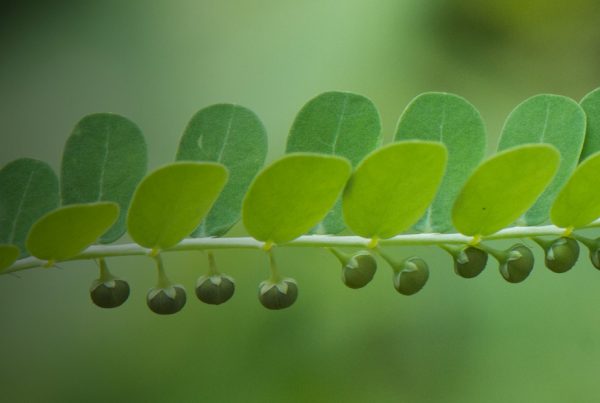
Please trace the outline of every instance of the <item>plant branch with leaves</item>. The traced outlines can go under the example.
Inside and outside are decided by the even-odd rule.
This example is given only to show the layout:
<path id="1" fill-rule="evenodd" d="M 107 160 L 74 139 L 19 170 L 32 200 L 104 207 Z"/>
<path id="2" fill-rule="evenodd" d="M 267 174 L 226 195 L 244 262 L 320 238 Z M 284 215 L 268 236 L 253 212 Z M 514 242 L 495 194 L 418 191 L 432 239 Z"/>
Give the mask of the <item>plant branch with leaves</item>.
<path id="1" fill-rule="evenodd" d="M 289 308 L 299 296 L 296 281 L 280 274 L 273 250 L 283 247 L 328 248 L 342 264 L 342 280 L 349 288 L 364 288 L 376 273 L 377 255 L 392 268 L 395 290 L 404 295 L 413 295 L 425 285 L 430 274 L 425 260 L 413 255 L 397 263 L 386 254 L 388 248 L 405 245 L 429 245 L 441 247 L 452 257 L 456 274 L 473 279 L 485 269 L 490 254 L 498 261 L 501 276 L 512 284 L 525 280 L 535 265 L 531 249 L 518 242 L 505 251 L 493 248 L 491 240 L 530 238 L 545 251 L 545 265 L 557 274 L 567 271 L 578 261 L 580 243 L 588 248 L 592 265 L 600 269 L 600 240 L 585 238 L 579 230 L 600 226 L 600 88 L 587 95 L 580 103 L 559 95 L 536 95 L 517 106 L 505 121 L 496 154 L 484 160 L 487 137 L 483 120 L 474 106 L 460 96 L 444 93 L 425 93 L 415 98 L 400 116 L 393 143 L 382 146 L 380 115 L 372 102 L 361 95 L 331 91 L 313 98 L 300 110 L 290 130 L 285 155 L 264 167 L 267 150 L 267 133 L 259 118 L 247 108 L 230 104 L 213 105 L 194 114 L 181 139 L 176 160 L 147 174 L 146 142 L 140 128 L 120 115 L 102 113 L 85 116 L 75 127 L 64 148 L 60 179 L 45 162 L 21 157 L 0 169 L 0 273 L 7 274 L 37 267 L 50 268 L 61 262 L 87 259 L 97 261 L 100 275 L 89 290 L 94 304 L 111 309 L 127 301 L 130 285 L 110 274 L 107 258 L 131 255 L 150 256 L 157 262 L 158 284 L 146 294 L 149 308 L 160 315 L 181 311 L 186 302 L 185 288 L 169 281 L 162 259 L 162 253 L 192 250 L 207 250 L 209 271 L 196 282 L 196 297 L 205 303 L 218 305 L 232 298 L 236 287 L 233 278 L 218 271 L 213 249 L 255 249 L 267 254 L 272 276 L 259 285 L 258 298 L 267 309 Z M 249 236 L 238 238 L 224 236 L 240 218 Z M 117 243 L 126 231 L 134 243 Z M 351 254 L 339 248 L 359 248 Z M 349 230 L 355 235 L 338 235 Z"/>

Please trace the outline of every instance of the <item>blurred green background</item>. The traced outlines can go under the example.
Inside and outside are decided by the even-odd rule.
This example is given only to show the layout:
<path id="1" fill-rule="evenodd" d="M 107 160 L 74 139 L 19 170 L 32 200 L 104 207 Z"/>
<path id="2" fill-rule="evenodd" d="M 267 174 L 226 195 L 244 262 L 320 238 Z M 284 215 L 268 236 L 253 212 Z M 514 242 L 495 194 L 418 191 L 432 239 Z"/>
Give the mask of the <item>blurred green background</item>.
<path id="1" fill-rule="evenodd" d="M 537 267 L 526 282 L 515 286 L 502 280 L 493 261 L 477 279 L 465 280 L 453 274 L 449 257 L 435 248 L 405 248 L 389 252 L 395 256 L 422 255 L 433 272 L 426 288 L 411 299 L 394 292 L 389 269 L 382 264 L 372 284 L 358 291 L 345 288 L 339 279 L 340 267 L 334 257 L 322 250 L 277 250 L 282 272 L 299 280 L 300 296 L 293 308 L 279 312 L 266 311 L 257 301 L 257 284 L 268 276 L 266 257 L 254 251 L 216 252 L 219 268 L 237 278 L 236 297 L 220 308 L 201 304 L 192 293 L 195 280 L 208 266 L 202 253 L 169 254 L 165 258 L 171 278 L 187 286 L 189 302 L 181 313 L 167 318 L 154 315 L 145 307 L 145 293 L 155 283 L 155 271 L 149 258 L 116 258 L 108 261 L 115 273 L 131 281 L 131 300 L 117 310 L 101 310 L 90 303 L 87 288 L 97 274 L 92 262 L 65 263 L 62 270 L 34 270 L 0 278 L 0 401 L 12 402 L 597 402 L 600 359 L 600 275 L 583 256 L 573 271 L 559 276 L 542 267 L 539 249 Z M 371 97 L 381 110 L 386 140 L 391 139 L 397 118 L 410 99 L 424 91 L 450 91 L 466 97 L 481 110 L 489 131 L 489 149 L 493 151 L 504 118 L 517 103 L 540 92 L 558 93 L 578 99 L 600 84 L 600 7 L 596 0 L 542 1 L 415 0 L 225 1 L 88 1 L 3 1 L 0 24 L 0 165 L 20 156 L 44 159 L 58 170 L 62 147 L 74 124 L 85 114 L 103 111 L 121 113 L 138 123 L 148 138 L 151 168 L 173 160 L 180 135 L 193 112 L 212 103 L 235 102 L 255 110 L 264 121 L 270 136 L 270 160 L 282 154 L 292 118 L 306 100 L 325 90 L 350 90 Z M 240 225 L 231 234 L 244 234 Z"/>

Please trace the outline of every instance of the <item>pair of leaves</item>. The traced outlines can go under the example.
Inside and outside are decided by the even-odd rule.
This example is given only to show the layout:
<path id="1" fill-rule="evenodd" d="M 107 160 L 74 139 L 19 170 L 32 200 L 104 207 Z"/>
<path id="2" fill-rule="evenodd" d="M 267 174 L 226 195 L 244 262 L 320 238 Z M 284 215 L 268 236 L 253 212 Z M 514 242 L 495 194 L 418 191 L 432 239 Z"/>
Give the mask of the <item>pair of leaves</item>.
<path id="1" fill-rule="evenodd" d="M 287 140 L 286 153 L 307 152 L 338 156 L 346 158 L 354 168 L 364 157 L 380 145 L 382 139 L 381 124 L 379 113 L 372 101 L 365 97 L 354 93 L 333 91 L 321 94 L 306 103 L 295 118 Z M 342 204 L 339 197 L 334 206 L 323 219 L 311 232 L 321 234 L 335 234 L 344 230 L 345 226 L 342 214 Z"/>
<path id="2" fill-rule="evenodd" d="M 377 238 L 386 238 L 396 235 L 414 224 L 432 200 L 443 174 L 446 161 L 446 151 L 444 146 L 438 143 L 413 141 L 392 144 L 374 151 L 359 164 L 349 181 L 350 165 L 347 160 L 337 157 L 303 153 L 290 154 L 278 160 L 260 172 L 250 187 L 243 204 L 243 219 L 245 227 L 253 238 L 270 243 L 286 243 L 303 234 L 324 217 L 345 187 L 342 202 L 345 221 L 354 232 L 364 237 Z"/>

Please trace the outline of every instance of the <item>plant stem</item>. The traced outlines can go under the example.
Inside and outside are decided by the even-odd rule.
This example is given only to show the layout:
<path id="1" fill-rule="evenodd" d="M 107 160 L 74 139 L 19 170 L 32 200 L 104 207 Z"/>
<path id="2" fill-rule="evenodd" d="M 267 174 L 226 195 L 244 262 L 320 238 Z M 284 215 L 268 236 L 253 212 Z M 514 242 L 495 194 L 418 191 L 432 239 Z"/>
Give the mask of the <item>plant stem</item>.
<path id="1" fill-rule="evenodd" d="M 183 240 L 176 246 L 161 251 L 160 253 L 182 251 L 229 249 L 250 249 L 259 250 L 264 249 L 265 243 L 249 237 L 232 237 L 230 238 L 191 238 Z M 417 245 L 468 244 L 473 241 L 474 237 L 455 233 L 451 234 L 425 233 L 421 234 L 405 234 L 386 239 L 378 240 L 378 246 L 404 246 Z M 355 236 L 304 235 L 286 244 L 276 245 L 278 247 L 353 247 L 366 248 L 373 243 L 371 239 Z M 104 245 L 94 245 L 66 261 L 84 260 L 120 256 L 150 256 L 153 251 L 135 244 Z M 523 227 L 509 227 L 489 236 L 483 237 L 485 241 L 516 238 L 529 238 L 541 236 L 563 236 L 566 229 L 550 225 L 545 226 Z M 19 260 L 4 270 L 0 274 L 7 274 L 29 269 L 42 267 L 47 264 L 47 261 L 31 257 L 27 257 Z M 590 224 L 585 228 L 592 228 L 600 226 L 600 219 Z M 582 238 L 573 235 L 577 240 Z"/>

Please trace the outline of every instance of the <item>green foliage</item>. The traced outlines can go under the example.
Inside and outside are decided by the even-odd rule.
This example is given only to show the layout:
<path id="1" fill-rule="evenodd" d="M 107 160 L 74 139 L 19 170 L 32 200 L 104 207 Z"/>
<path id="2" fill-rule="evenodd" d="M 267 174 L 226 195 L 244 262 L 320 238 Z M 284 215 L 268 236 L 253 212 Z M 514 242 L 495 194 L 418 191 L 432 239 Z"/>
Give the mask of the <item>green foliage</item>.
<path id="1" fill-rule="evenodd" d="M 61 196 L 63 205 L 109 201 L 117 203 L 121 209 L 117 222 L 100 239 L 100 243 L 111 243 L 121 237 L 126 230 L 126 215 L 133 192 L 146 171 L 147 161 L 146 143 L 142 132 L 133 122 L 122 116 L 106 113 L 87 115 L 77 123 L 64 148 L 61 172 Z"/>
<path id="2" fill-rule="evenodd" d="M 551 181 L 558 167 L 560 158 L 559 154 L 554 147 L 547 145 L 523 145 L 499 153 L 484 162 L 470 177 L 461 191 L 453 208 L 452 215 L 454 225 L 459 232 L 466 235 L 482 236 L 489 235 L 511 224 L 528 209 Z"/>
<path id="3" fill-rule="evenodd" d="M 295 119 L 287 140 L 286 153 L 299 152 L 312 152 L 340 156 L 349 160 L 354 168 L 369 152 L 376 148 L 381 142 L 381 124 L 379 114 L 374 104 L 367 98 L 360 95 L 346 92 L 327 92 L 317 96 L 304 105 Z M 333 208 L 313 232 L 323 234 L 335 234 L 340 232 L 346 227 L 342 216 L 341 199 L 338 199 Z"/>
<path id="4" fill-rule="evenodd" d="M 177 153 L 176 160 L 205 161 L 210 161 L 223 164 L 229 170 L 229 179 L 213 206 L 198 228 L 191 234 L 195 237 L 216 236 L 223 236 L 240 218 L 242 201 L 249 185 L 258 171 L 263 165 L 266 157 L 268 145 L 266 131 L 261 121 L 252 111 L 239 105 L 227 104 L 216 104 L 203 109 L 196 113 L 189 122 L 181 139 Z"/>
<path id="5" fill-rule="evenodd" d="M 599 151 L 600 151 L 600 88 L 598 88 L 589 93 L 581 100 L 580 104 L 587 116 L 587 123 L 585 139 L 580 159 L 582 161 L 591 155 Z"/>
<path id="6" fill-rule="evenodd" d="M 369 238 L 388 238 L 398 234 L 413 225 L 423 213 L 433 198 L 443 175 L 447 156 L 445 148 L 439 143 L 419 141 L 406 141 L 388 145 L 373 152 L 361 162 L 352 176 L 345 190 L 343 198 L 343 211 L 345 220 L 349 228 L 358 235 Z"/>
<path id="7" fill-rule="evenodd" d="M 243 222 L 249 234 L 257 240 L 278 243 L 288 242 L 305 233 L 322 219 L 334 204 L 347 181 L 351 170 L 350 164 L 344 158 L 306 153 L 294 153 L 281 158 L 263 169 L 253 181 L 243 203 Z"/>
<path id="8" fill-rule="evenodd" d="M 551 213 L 551 219 L 552 223 L 560 227 L 567 228 L 577 228 L 585 226 L 600 217 L 600 151 L 590 156 L 581 163 L 577 168 L 566 184 L 561 190 L 552 206 Z"/>
<path id="9" fill-rule="evenodd" d="M 58 188 L 58 180 L 56 175 L 50 167 L 44 162 L 28 158 L 23 158 L 12 161 L 0 170 L 0 243 L 16 245 L 19 249 L 20 258 L 28 255 L 25 243 L 29 228 L 43 215 L 57 207 L 59 203 Z"/>
<path id="10" fill-rule="evenodd" d="M 115 223 L 119 213 L 119 208 L 117 204 L 112 202 L 98 202 L 86 204 L 75 204 L 59 208 L 43 216 L 32 226 L 26 241 L 26 247 L 34 257 L 50 261 L 57 261 L 71 258 L 93 243 Z"/>
<path id="11" fill-rule="evenodd" d="M 19 250 L 16 246 L 12 245 L 0 245 L 0 271 L 10 266 L 18 259 L 19 255 Z"/>
<path id="12" fill-rule="evenodd" d="M 127 223 L 129 233 L 134 241 L 142 246 L 157 250 L 172 247 L 188 235 L 196 228 L 207 213 L 227 181 L 227 171 L 221 164 L 209 162 L 177 162 L 159 168 L 144 178 L 135 191 L 128 215 Z"/>
<path id="13" fill-rule="evenodd" d="M 484 124 L 480 115 L 476 108 L 463 98 L 452 94 L 431 92 L 422 94 L 413 99 L 401 116 L 396 131 L 395 140 L 419 140 L 438 141 L 444 144 L 448 152 L 448 159 L 446 172 L 433 202 L 415 226 L 417 230 L 425 232 L 446 232 L 452 227 L 451 210 L 460 189 L 471 173 L 484 157 L 486 145 L 486 134 Z"/>
<path id="14" fill-rule="evenodd" d="M 530 98 L 519 105 L 512 111 L 505 123 L 498 147 L 499 151 L 507 149 L 518 145 L 536 143 L 549 144 L 557 148 L 560 153 L 561 161 L 553 181 L 548 185 L 533 205 L 522 218 L 522 222 L 528 225 L 536 225 L 548 219 L 550 208 L 559 190 L 566 182 L 578 163 L 585 136 L 586 119 L 585 114 L 579 105 L 569 98 L 561 96 L 541 94 Z"/>

